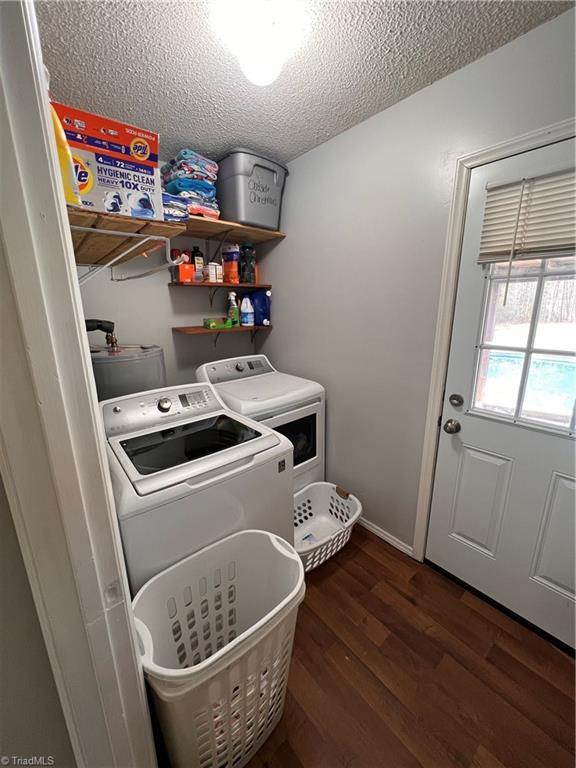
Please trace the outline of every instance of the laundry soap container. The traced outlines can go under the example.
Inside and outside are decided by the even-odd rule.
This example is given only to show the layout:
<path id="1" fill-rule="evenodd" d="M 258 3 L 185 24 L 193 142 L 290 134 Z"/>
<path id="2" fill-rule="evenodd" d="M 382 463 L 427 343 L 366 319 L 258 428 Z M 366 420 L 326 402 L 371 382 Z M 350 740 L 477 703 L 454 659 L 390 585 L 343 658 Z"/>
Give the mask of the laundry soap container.
<path id="1" fill-rule="evenodd" d="M 182 560 L 154 577 L 141 588 L 132 603 L 142 663 L 171 768 L 244 768 L 282 718 L 297 612 L 305 591 L 303 566 L 292 546 L 274 534 L 256 530 L 245 530 L 223 539 Z"/>
<path id="2" fill-rule="evenodd" d="M 143 391 L 162 388 L 166 386 L 166 376 L 163 350 L 160 346 L 152 345 L 122 345 L 114 347 L 100 347 L 90 346 L 91 358 L 99 401 Z"/>
<path id="3" fill-rule="evenodd" d="M 247 149 L 239 148 L 231 151 L 219 161 L 219 172 L 217 182 L 217 196 L 222 218 L 232 221 L 273 230 L 279 229 L 282 198 L 286 176 L 288 172 L 287 168 L 272 160 L 262 157 Z"/>

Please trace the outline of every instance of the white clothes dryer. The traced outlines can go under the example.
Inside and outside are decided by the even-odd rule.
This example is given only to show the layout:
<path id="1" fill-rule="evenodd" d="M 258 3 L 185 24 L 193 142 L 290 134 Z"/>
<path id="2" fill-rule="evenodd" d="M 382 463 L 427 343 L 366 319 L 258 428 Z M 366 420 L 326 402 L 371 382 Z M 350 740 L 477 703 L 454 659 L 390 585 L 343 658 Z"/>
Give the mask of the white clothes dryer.
<path id="1" fill-rule="evenodd" d="M 298 491 L 310 483 L 324 480 L 325 466 L 325 391 L 323 386 L 317 382 L 277 371 L 265 355 L 254 355 L 227 359 L 204 364 L 196 370 L 197 381 L 211 382 L 226 405 L 238 414 L 252 418 L 286 436 L 294 446 L 294 490 Z"/>
<path id="2" fill-rule="evenodd" d="M 245 529 L 262 529 L 276 534 L 292 544 L 293 523 L 292 445 L 288 439 L 263 424 L 228 410 L 209 382 L 164 388 L 104 401 L 100 404 L 107 438 L 107 449 L 124 553 L 130 585 L 133 595 L 154 575 L 198 550 L 232 533 Z"/>

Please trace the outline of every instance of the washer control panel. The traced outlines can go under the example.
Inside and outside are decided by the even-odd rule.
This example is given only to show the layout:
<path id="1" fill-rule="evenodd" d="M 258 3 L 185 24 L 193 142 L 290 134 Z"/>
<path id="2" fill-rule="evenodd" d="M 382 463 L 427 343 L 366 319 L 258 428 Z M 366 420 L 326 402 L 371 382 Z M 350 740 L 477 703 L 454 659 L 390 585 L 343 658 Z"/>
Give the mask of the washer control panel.
<path id="1" fill-rule="evenodd" d="M 211 385 L 207 384 L 197 384 L 151 391 L 121 398 L 105 403 L 102 407 L 103 418 L 106 435 L 110 437 L 152 428 L 157 426 L 161 429 L 164 422 L 172 423 L 203 415 L 209 415 L 223 408 Z"/>
<path id="2" fill-rule="evenodd" d="M 219 361 L 202 365 L 196 372 L 197 378 L 201 378 L 208 381 L 213 384 L 217 384 L 241 379 L 250 378 L 275 371 L 266 356 L 262 355 L 248 356 Z M 198 375 L 202 372 L 201 376 Z"/>

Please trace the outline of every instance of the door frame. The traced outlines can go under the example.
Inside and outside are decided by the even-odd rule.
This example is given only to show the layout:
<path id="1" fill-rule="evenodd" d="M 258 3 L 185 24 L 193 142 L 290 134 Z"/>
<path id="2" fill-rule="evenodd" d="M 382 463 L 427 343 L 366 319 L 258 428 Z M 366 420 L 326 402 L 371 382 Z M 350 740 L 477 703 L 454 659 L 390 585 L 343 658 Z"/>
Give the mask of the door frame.
<path id="1" fill-rule="evenodd" d="M 105 440 L 91 367 L 71 237 L 47 95 L 40 41 L 32 1 L 0 3 L 0 230 L 0 347 L 2 354 L 0 397 L 0 470 L 77 766 L 116 768 L 155 768 L 157 764 L 140 660 L 135 646 L 135 631 L 105 448 Z"/>
<path id="2" fill-rule="evenodd" d="M 576 119 L 571 118 L 458 158 L 454 178 L 454 188 L 448 222 L 447 238 L 443 260 L 440 292 L 424 434 L 413 546 L 413 558 L 424 561 L 435 473 L 440 427 L 449 357 L 462 245 L 471 172 L 477 167 L 565 140 L 576 136 Z"/>

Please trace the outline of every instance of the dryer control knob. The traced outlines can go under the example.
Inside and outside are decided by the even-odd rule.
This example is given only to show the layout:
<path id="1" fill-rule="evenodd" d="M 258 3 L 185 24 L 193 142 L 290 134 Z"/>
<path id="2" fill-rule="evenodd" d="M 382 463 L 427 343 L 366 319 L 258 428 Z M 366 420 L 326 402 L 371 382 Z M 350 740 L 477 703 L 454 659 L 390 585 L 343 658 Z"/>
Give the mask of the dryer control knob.
<path id="1" fill-rule="evenodd" d="M 172 402 L 169 398 L 165 397 L 164 397 L 160 399 L 159 400 L 157 404 L 158 410 L 162 411 L 163 412 L 168 412 L 172 406 Z"/>
<path id="2" fill-rule="evenodd" d="M 241 372 L 243 371 L 245 367 L 243 363 L 237 363 L 236 366 L 235 365 L 237 371 Z"/>

